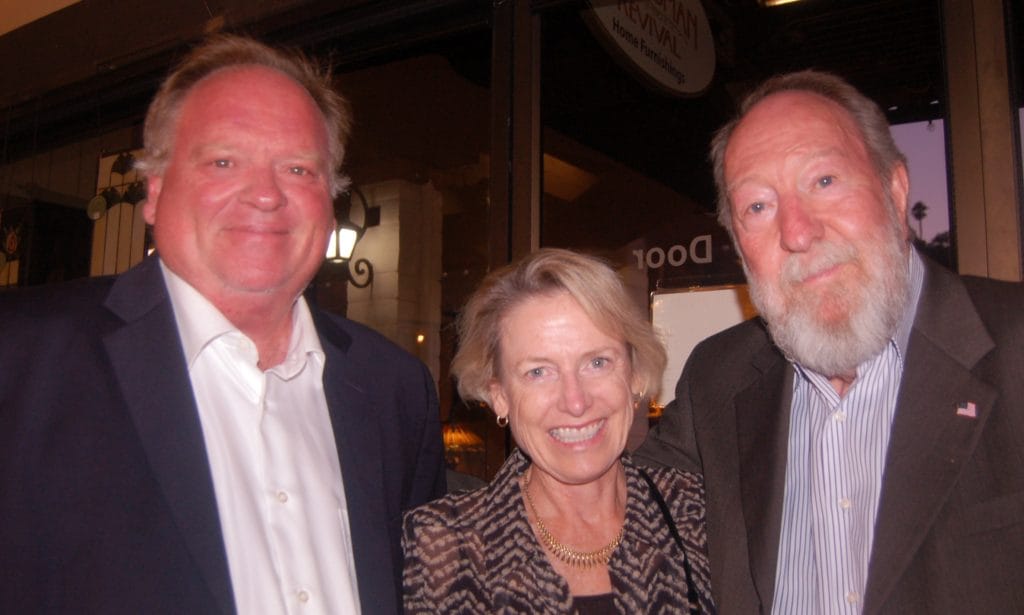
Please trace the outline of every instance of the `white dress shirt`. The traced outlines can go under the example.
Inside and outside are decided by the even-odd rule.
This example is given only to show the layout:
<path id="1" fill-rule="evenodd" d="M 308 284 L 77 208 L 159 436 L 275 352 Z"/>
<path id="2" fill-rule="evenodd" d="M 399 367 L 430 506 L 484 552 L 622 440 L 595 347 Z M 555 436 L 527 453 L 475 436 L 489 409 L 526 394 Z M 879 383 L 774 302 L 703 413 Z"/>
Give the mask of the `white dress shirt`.
<path id="1" fill-rule="evenodd" d="M 861 613 L 888 444 L 903 370 L 904 359 L 923 280 L 923 265 L 918 254 L 912 250 L 910 260 L 911 297 L 898 329 L 881 353 L 857 367 L 855 381 L 841 398 L 826 377 L 796 364 L 790 423 L 782 523 L 772 612 L 776 614 L 830 614 L 855 615 Z"/>
<path id="2" fill-rule="evenodd" d="M 264 372 L 259 367 L 256 345 L 228 321 L 205 297 L 161 263 L 172 303 L 199 412 L 219 513 L 237 611 L 242 614 L 358 614 L 360 609 L 347 508 L 338 456 L 322 382 L 325 356 L 304 299 L 300 297 L 294 305 L 292 338 L 284 362 Z"/>

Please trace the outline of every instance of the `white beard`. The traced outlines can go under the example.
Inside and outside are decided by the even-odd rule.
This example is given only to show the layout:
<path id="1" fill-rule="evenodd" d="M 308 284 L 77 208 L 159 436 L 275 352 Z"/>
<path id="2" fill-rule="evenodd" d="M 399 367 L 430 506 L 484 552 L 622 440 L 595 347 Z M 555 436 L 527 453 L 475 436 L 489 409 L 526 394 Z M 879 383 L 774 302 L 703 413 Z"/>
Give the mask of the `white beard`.
<path id="1" fill-rule="evenodd" d="M 750 286 L 751 299 L 763 317 L 776 344 L 789 359 L 826 377 L 854 375 L 858 366 L 882 351 L 895 332 L 909 300 L 908 244 L 898 233 L 899 225 L 893 224 L 890 232 L 872 245 L 841 244 L 821 241 L 808 253 L 789 255 L 777 281 L 761 280 L 743 263 Z M 857 264 L 868 277 L 861 288 L 851 285 L 834 285 L 815 292 L 809 292 L 797 287 L 799 281 L 840 263 L 849 262 Z M 843 315 L 831 321 L 824 320 L 820 311 L 823 306 Z"/>

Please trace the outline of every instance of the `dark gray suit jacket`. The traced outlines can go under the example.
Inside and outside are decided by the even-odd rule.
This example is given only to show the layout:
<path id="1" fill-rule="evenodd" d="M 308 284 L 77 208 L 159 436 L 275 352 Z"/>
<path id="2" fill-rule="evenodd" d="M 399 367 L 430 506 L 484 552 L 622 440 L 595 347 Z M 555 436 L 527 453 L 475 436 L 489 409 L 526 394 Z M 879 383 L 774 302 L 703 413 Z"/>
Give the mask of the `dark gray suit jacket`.
<path id="1" fill-rule="evenodd" d="M 170 302 L 156 257 L 120 276 L 0 294 L 0 613 L 231 613 L 235 611 L 228 566 L 201 427 Z M 366 613 L 397 613 L 400 608 L 401 564 L 400 540 L 402 511 L 444 494 L 444 472 L 436 394 L 430 374 L 421 363 L 370 329 L 314 309 L 314 319 L 326 355 L 324 387 L 344 479 L 361 603 Z"/>
<path id="2" fill-rule="evenodd" d="M 1024 613 L 1024 286 L 957 276 L 927 261 L 924 285 L 910 339 L 886 463 L 864 603 L 864 613 Z M 772 343 L 762 323 L 756 318 L 703 341 L 691 354 L 677 387 L 676 398 L 635 457 L 644 462 L 665 464 L 704 472 L 707 497 L 707 530 L 713 592 L 720 614 L 769 613 L 772 604 L 782 510 L 793 369 Z M 977 409 L 976 419 L 956 415 L 959 402 L 973 402 Z"/>

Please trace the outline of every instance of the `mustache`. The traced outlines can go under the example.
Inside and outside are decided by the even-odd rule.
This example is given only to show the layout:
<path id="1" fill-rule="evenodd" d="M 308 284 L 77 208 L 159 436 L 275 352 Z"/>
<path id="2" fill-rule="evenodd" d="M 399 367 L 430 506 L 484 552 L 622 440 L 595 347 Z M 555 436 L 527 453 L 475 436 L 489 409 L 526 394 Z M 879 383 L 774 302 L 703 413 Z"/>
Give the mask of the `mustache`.
<path id="1" fill-rule="evenodd" d="M 857 256 L 856 248 L 850 244 L 822 241 L 815 246 L 813 253 L 790 254 L 783 263 L 780 277 L 782 282 L 788 284 L 797 284 L 824 271 L 836 266 L 856 260 Z"/>

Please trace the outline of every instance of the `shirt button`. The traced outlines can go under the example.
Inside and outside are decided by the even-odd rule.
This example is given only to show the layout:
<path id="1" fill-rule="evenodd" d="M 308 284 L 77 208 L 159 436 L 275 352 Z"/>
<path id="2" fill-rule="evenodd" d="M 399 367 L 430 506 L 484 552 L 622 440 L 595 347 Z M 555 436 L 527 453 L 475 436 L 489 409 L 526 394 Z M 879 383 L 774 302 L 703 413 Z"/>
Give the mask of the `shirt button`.
<path id="1" fill-rule="evenodd" d="M 852 591 L 847 593 L 846 593 L 845 597 L 846 601 L 850 604 L 855 604 L 859 601 L 860 597 L 858 592 Z"/>
<path id="2" fill-rule="evenodd" d="M 305 590 L 300 590 L 297 595 L 298 600 L 303 603 L 308 602 L 310 598 L 310 594 Z"/>
<path id="3" fill-rule="evenodd" d="M 839 500 L 839 505 L 842 509 L 847 510 L 851 507 L 852 503 L 849 499 L 844 497 Z"/>
<path id="4" fill-rule="evenodd" d="M 842 411 L 836 411 L 832 416 L 833 420 L 838 423 L 844 422 L 846 419 L 846 413 Z"/>
<path id="5" fill-rule="evenodd" d="M 279 491 L 276 495 L 277 499 L 280 503 L 284 503 L 288 501 L 288 494 L 284 491 Z"/>

